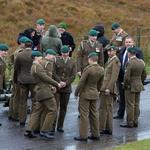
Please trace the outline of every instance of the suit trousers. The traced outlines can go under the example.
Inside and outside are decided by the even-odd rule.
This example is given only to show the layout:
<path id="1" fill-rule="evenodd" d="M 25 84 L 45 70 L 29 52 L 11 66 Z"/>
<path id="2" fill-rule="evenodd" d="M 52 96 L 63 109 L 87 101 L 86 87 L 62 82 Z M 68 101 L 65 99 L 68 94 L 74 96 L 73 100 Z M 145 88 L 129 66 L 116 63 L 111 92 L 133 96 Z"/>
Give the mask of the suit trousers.
<path id="1" fill-rule="evenodd" d="M 119 80 L 118 84 L 119 82 L 119 92 L 120 98 L 119 103 L 118 116 L 119 116 L 123 118 L 124 117 L 125 109 L 125 92 L 123 86 Z"/>
<path id="2" fill-rule="evenodd" d="M 9 112 L 8 116 L 14 119 L 19 119 L 19 108 L 20 94 L 20 86 L 17 84 L 13 84 L 12 94 L 11 98 L 9 102 Z"/>
<path id="3" fill-rule="evenodd" d="M 97 105 L 97 100 L 91 100 L 85 99 L 80 97 L 79 99 L 80 115 L 80 122 L 79 127 L 80 137 L 83 138 L 87 138 L 88 136 L 88 122 L 90 123 L 90 127 L 91 135 L 95 137 L 98 137 L 99 135 L 98 120 L 97 110 L 96 103 Z"/>
<path id="4" fill-rule="evenodd" d="M 99 115 L 99 127 L 100 131 L 104 130 L 108 130 L 108 131 L 112 132 L 113 124 L 113 96 L 109 95 L 105 95 L 105 93 L 102 93 L 100 96 L 100 100 Z"/>
<path id="5" fill-rule="evenodd" d="M 34 110 L 35 106 L 35 97 L 34 86 L 36 85 L 32 84 L 20 84 L 20 95 L 19 110 L 19 121 L 20 123 L 24 123 L 26 122 L 27 114 L 27 103 L 29 92 L 31 92 L 31 99 L 32 101 L 31 112 Z"/>
<path id="6" fill-rule="evenodd" d="M 40 123 L 41 115 L 44 111 L 45 113 L 45 109 L 47 110 L 46 115 L 43 122 L 42 126 L 40 130 L 41 131 L 47 132 L 52 130 L 54 119 L 55 119 L 57 110 L 56 101 L 54 97 L 51 98 L 46 100 L 43 100 L 35 103 L 35 105 L 36 103 L 35 108 L 32 114 L 31 113 L 31 117 L 28 125 L 28 129 L 29 131 L 33 131 L 36 130 L 37 126 L 37 124 L 39 124 Z"/>
<path id="7" fill-rule="evenodd" d="M 132 92 L 129 90 L 125 90 L 125 96 L 126 106 L 127 120 L 127 124 L 130 126 L 134 126 L 134 124 L 138 124 L 138 118 L 140 114 L 139 104 L 140 100 L 140 92 Z"/>
<path id="8" fill-rule="evenodd" d="M 57 128 L 63 128 L 64 120 L 66 115 L 68 103 L 70 98 L 70 93 L 67 93 L 59 92 L 57 93 L 56 94 L 56 99 L 59 112 L 58 115 Z"/>

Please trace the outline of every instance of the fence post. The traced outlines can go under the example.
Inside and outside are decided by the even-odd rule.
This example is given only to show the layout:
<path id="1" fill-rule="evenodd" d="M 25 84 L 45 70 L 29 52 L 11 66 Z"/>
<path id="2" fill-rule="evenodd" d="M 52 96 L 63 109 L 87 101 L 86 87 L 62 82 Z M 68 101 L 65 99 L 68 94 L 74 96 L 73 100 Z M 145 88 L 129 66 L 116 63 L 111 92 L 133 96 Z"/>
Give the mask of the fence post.
<path id="1" fill-rule="evenodd" d="M 137 27 L 137 47 L 140 47 L 141 42 L 140 44 L 141 40 L 141 27 Z"/>

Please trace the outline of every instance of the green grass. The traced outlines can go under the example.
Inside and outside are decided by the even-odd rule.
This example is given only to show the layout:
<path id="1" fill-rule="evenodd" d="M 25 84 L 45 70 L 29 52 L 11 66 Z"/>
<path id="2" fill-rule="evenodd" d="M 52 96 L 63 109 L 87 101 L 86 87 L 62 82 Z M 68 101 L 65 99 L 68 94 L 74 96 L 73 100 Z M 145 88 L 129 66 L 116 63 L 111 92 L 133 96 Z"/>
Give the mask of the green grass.
<path id="1" fill-rule="evenodd" d="M 119 146 L 115 148 L 112 149 L 115 150 L 149 150 L 150 148 L 150 139 L 146 139 L 148 140 L 137 141 L 139 142 L 134 142 L 121 146 Z"/>

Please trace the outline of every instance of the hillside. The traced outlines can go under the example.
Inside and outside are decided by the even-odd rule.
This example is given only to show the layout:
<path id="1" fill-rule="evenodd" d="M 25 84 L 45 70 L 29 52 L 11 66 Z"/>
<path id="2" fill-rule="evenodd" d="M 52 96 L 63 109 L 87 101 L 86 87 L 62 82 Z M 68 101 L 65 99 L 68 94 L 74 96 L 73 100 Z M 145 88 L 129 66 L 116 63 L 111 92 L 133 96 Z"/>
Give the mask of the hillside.
<path id="1" fill-rule="evenodd" d="M 111 23 L 115 21 L 120 22 L 125 29 L 131 34 L 135 33 L 137 26 L 150 27 L 150 0 L 131 0 L 133 1 L 127 0 L 0 0 L 0 42 L 5 42 L 12 46 L 16 46 L 16 38 L 19 32 L 28 27 L 34 27 L 36 19 L 41 18 L 45 18 L 46 22 L 46 28 L 51 24 L 56 24 L 63 20 L 68 23 L 69 29 L 76 38 L 78 40 L 92 27 L 97 23 L 100 22 L 104 24 L 106 28 L 107 36 L 110 37 L 111 33 L 111 28 L 110 30 Z"/>

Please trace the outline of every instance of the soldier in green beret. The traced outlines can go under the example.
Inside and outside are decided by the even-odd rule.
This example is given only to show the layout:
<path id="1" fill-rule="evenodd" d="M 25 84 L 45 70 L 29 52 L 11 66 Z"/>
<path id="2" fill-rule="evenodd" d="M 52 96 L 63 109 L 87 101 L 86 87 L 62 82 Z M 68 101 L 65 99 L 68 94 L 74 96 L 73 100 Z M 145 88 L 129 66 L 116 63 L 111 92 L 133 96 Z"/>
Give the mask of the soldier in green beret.
<path id="1" fill-rule="evenodd" d="M 5 74 L 6 64 L 4 60 L 4 56 L 5 58 L 7 56 L 7 52 L 9 48 L 8 45 L 1 43 L 0 44 L 0 94 L 4 93 L 3 92 L 4 86 Z M 0 125 L 1 127 L 1 122 Z"/>
<path id="2" fill-rule="evenodd" d="M 79 131 L 80 135 L 79 137 L 75 137 L 74 139 L 80 141 L 87 141 L 87 139 L 94 140 L 99 140 L 99 129 L 98 122 L 97 109 L 96 107 L 97 101 L 99 98 L 99 92 L 102 84 L 104 72 L 104 68 L 98 65 L 98 54 L 95 52 L 91 52 L 88 56 L 88 61 L 89 65 L 84 69 L 80 80 L 78 85 L 76 88 L 75 92 L 75 96 L 79 96 L 79 102 L 80 116 L 80 120 Z M 90 128 L 91 134 L 92 135 L 88 136 L 88 122 L 90 122 Z"/>
<path id="3" fill-rule="evenodd" d="M 19 117 L 19 106 L 20 96 L 19 98 L 20 90 L 20 86 L 17 84 L 16 84 L 13 82 L 13 85 L 11 98 L 9 102 L 9 107 L 8 118 L 13 121 L 18 121 Z M 28 38 L 24 36 L 22 36 L 19 40 L 19 45 L 17 49 L 16 49 L 11 57 L 12 63 L 14 66 L 14 62 L 16 59 L 17 55 L 25 49 L 25 44 L 27 40 L 28 42 Z M 13 75 L 12 76 L 14 76 L 14 69 L 12 72 Z M 12 78 L 13 81 L 13 77 Z"/>
<path id="4" fill-rule="evenodd" d="M 35 98 L 34 99 L 35 92 L 33 91 L 35 84 L 35 80 L 33 76 L 32 76 L 30 72 L 33 60 L 32 60 L 31 56 L 32 48 L 32 44 L 33 44 L 31 40 L 27 38 L 26 37 L 25 44 L 25 49 L 17 54 L 17 56 L 15 60 L 14 67 L 14 72 L 13 81 L 14 83 L 19 85 L 20 87 L 20 91 L 19 112 L 19 121 L 21 126 L 24 126 L 26 121 L 27 113 L 27 101 L 29 93 L 30 91 L 31 95 L 32 105 L 31 112 L 34 108 Z"/>
<path id="5" fill-rule="evenodd" d="M 41 18 L 37 20 L 36 23 L 36 27 L 37 35 L 44 36 L 45 32 L 45 20 Z"/>
<path id="6" fill-rule="evenodd" d="M 44 119 L 44 121 L 40 130 L 40 136 L 45 138 L 48 139 L 53 139 L 54 137 L 54 135 L 49 134 L 49 131 L 51 131 L 56 114 L 57 111 L 56 102 L 54 95 L 52 91 L 51 86 L 53 86 L 61 88 L 61 84 L 52 79 L 52 77 L 48 75 L 46 70 L 43 67 L 41 63 L 43 63 L 42 54 L 41 52 L 37 51 L 33 51 L 32 54 L 32 58 L 34 59 L 33 64 L 31 69 L 31 73 L 34 77 L 36 82 L 35 88 L 34 88 L 36 100 L 36 106 L 35 104 L 36 109 L 32 112 L 30 120 L 26 131 L 24 135 L 30 138 L 34 138 L 35 137 L 33 133 L 33 132 L 39 123 L 41 114 L 46 110 L 46 115 Z"/>
<path id="7" fill-rule="evenodd" d="M 117 47 L 113 46 L 110 46 L 108 50 L 108 54 L 109 58 L 105 65 L 104 78 L 102 86 L 100 92 L 100 99 L 99 116 L 99 123 L 100 133 L 103 134 L 112 134 L 113 126 L 112 127 L 113 117 L 113 97 L 116 93 L 116 81 L 117 81 L 120 68 L 120 62 L 117 56 L 116 57 Z"/>
<path id="8" fill-rule="evenodd" d="M 64 132 L 63 127 L 65 117 L 67 109 L 67 106 L 69 101 L 70 95 L 72 91 L 71 87 L 71 83 L 74 81 L 76 73 L 76 66 L 75 61 L 71 58 L 69 56 L 69 50 L 70 50 L 68 46 L 64 45 L 61 49 L 61 53 L 62 55 L 61 57 L 57 57 L 55 62 L 54 63 L 54 71 L 53 73 L 54 79 L 58 82 L 62 83 L 63 86 L 60 90 L 58 87 L 56 95 L 57 105 L 60 109 L 59 108 L 59 113 L 57 125 L 57 131 L 60 132 Z"/>
<path id="9" fill-rule="evenodd" d="M 128 56 L 129 60 L 126 66 L 126 68 L 124 78 L 125 99 L 125 107 L 127 115 L 126 122 L 127 120 L 126 124 L 122 124 L 119 126 L 129 128 L 135 127 L 138 127 L 138 120 L 140 113 L 139 103 L 140 101 L 140 94 L 143 89 L 144 91 L 143 83 L 146 78 L 145 65 L 144 61 L 141 59 L 139 59 L 136 57 L 137 49 L 136 47 L 131 47 L 129 48 L 128 49 Z"/>
<path id="10" fill-rule="evenodd" d="M 56 58 L 57 53 L 52 49 L 47 49 L 45 53 L 46 54 L 45 59 L 44 57 L 42 62 L 41 60 L 41 64 L 44 69 L 49 77 L 52 77 L 53 68 L 53 64 Z M 42 127 L 47 111 L 46 109 L 41 115 L 41 121 L 39 123 L 41 124 L 37 124 L 37 128 L 34 130 L 38 131 L 40 131 L 38 130 Z M 56 88 L 53 86 L 51 86 L 51 90 L 53 93 L 54 95 L 56 92 Z M 55 115 L 54 117 L 56 117 Z"/>
<path id="11" fill-rule="evenodd" d="M 129 34 L 122 29 L 120 24 L 116 22 L 114 22 L 111 26 L 113 33 L 113 35 L 110 41 L 110 44 L 108 45 L 115 45 L 115 46 L 119 48 L 117 49 L 121 49 L 124 45 L 124 43 L 125 39 L 128 35 Z"/>
<path id="12" fill-rule="evenodd" d="M 92 30 L 89 31 L 89 39 L 87 40 L 83 40 L 81 43 L 77 53 L 77 73 L 80 77 L 81 76 L 81 72 L 82 74 L 84 68 L 88 65 L 88 56 L 90 52 L 96 52 L 98 55 L 98 63 L 100 66 L 104 66 L 104 60 L 103 49 L 102 44 L 100 44 L 97 40 L 97 36 L 98 32 L 97 31 L 92 29 Z"/>

